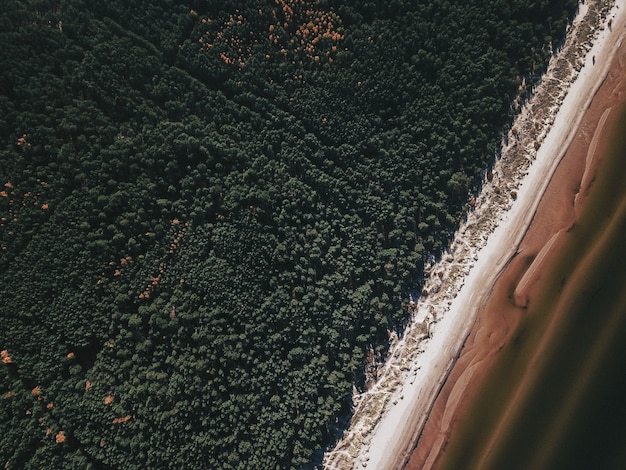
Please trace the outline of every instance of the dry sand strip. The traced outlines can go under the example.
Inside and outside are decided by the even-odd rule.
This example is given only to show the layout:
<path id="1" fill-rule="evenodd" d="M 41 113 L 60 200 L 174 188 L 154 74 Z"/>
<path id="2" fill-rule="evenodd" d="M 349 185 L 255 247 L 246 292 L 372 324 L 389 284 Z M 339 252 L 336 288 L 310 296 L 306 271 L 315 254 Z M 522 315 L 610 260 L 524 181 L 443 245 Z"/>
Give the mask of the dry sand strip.
<path id="1" fill-rule="evenodd" d="M 476 442 L 468 444 L 469 435 L 479 428 L 484 436 L 483 422 L 480 407 L 486 405 L 483 396 L 492 371 L 497 365 L 502 348 L 508 348 L 512 340 L 529 326 L 526 317 L 531 312 L 515 305 L 511 296 L 513 292 L 522 290 L 522 300 L 532 302 L 546 280 L 538 264 L 548 266 L 555 262 L 562 246 L 578 218 L 596 178 L 607 147 L 611 141 L 608 135 L 620 113 L 611 111 L 626 105 L 626 45 L 622 44 L 613 56 L 608 73 L 583 115 L 575 136 L 553 174 L 515 256 L 498 277 L 485 303 L 481 306 L 458 360 L 438 395 L 418 443 L 411 456 L 407 470 L 422 470 L 426 468 L 458 468 L 458 464 L 450 454 L 456 451 L 475 449 Z"/>
<path id="2" fill-rule="evenodd" d="M 453 245 L 440 263 L 431 268 L 431 275 L 424 288 L 427 293 L 413 307 L 413 318 L 403 337 L 392 345 L 389 358 L 380 373 L 378 382 L 366 393 L 355 396 L 355 408 L 352 423 L 334 450 L 325 454 L 324 467 L 330 469 L 372 468 L 377 469 L 402 468 L 420 434 L 433 403 L 457 358 L 472 325 L 478 308 L 488 296 L 495 279 L 514 254 L 531 220 L 547 184 L 575 132 L 582 114 L 607 73 L 610 61 L 626 25 L 626 4 L 621 0 L 611 9 L 602 7 L 613 3 L 601 0 L 587 0 L 580 8 L 564 47 L 553 59 L 544 78 L 516 120 L 500 159 L 496 163 L 493 180 L 486 183 L 474 209 L 457 233 Z M 518 195 L 516 202 L 511 196 L 514 190 Z"/>

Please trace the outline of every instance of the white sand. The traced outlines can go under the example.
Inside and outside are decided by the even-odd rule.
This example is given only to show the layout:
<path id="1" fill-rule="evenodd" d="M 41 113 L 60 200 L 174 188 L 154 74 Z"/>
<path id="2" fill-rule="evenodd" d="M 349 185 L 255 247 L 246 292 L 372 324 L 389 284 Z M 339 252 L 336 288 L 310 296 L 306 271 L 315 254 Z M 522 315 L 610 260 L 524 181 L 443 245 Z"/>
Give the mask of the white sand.
<path id="1" fill-rule="evenodd" d="M 626 31 L 626 0 L 617 0 L 603 24 L 612 18 L 612 26 L 573 41 L 576 31 L 581 31 L 592 1 L 588 0 L 580 8 L 563 48 L 553 59 L 533 97 L 522 110 L 509 134 L 508 145 L 503 145 L 502 158 L 495 164 L 493 181 L 485 183 L 474 210 L 456 234 L 454 243 L 441 262 L 431 268 L 431 274 L 425 287 L 429 294 L 421 297 L 414 307 L 412 320 L 403 337 L 392 345 L 388 360 L 379 372 L 377 383 L 364 394 L 355 396 L 355 409 L 351 425 L 333 451 L 325 454 L 324 467 L 328 469 L 351 469 L 368 468 L 377 470 L 398 468 L 404 464 L 411 446 L 421 431 L 435 399 L 462 347 L 474 322 L 478 307 L 485 301 L 498 275 L 514 254 L 529 224 L 550 179 L 576 131 L 583 113 L 606 75 L 612 58 Z M 517 191 L 518 197 L 514 202 L 511 191 Z"/>

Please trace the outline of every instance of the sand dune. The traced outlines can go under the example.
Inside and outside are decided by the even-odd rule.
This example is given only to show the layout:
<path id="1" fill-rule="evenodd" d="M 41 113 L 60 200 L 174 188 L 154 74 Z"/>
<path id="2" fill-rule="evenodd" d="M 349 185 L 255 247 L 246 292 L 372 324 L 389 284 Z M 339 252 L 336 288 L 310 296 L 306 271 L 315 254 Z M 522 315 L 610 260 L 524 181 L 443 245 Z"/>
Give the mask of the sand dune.
<path id="1" fill-rule="evenodd" d="M 431 267 L 431 275 L 425 286 L 428 295 L 421 297 L 413 307 L 413 318 L 403 337 L 393 344 L 388 361 L 380 372 L 378 381 L 367 393 L 355 397 L 355 413 L 349 429 L 333 451 L 326 454 L 324 464 L 327 469 L 371 468 L 380 469 L 401 468 L 407 461 L 416 441 L 420 438 L 425 424 L 473 326 L 477 311 L 490 295 L 495 280 L 514 256 L 556 167 L 576 132 L 582 115 L 605 77 L 626 25 L 626 8 L 620 0 L 601 24 L 593 25 L 595 9 L 600 2 L 588 0 L 581 6 L 564 47 L 553 59 L 544 78 L 516 120 L 494 170 L 493 181 L 486 181 L 474 210 L 457 233 L 453 244 L 440 263 Z M 451 423 L 456 407 L 479 365 L 474 364 L 457 377 L 444 409 L 436 411 L 444 423 Z M 430 436 L 431 450 L 421 460 L 422 467 L 436 459 L 438 446 L 445 443 L 446 433 Z M 501 338 L 496 335 L 484 338 L 488 347 L 497 349 Z"/>

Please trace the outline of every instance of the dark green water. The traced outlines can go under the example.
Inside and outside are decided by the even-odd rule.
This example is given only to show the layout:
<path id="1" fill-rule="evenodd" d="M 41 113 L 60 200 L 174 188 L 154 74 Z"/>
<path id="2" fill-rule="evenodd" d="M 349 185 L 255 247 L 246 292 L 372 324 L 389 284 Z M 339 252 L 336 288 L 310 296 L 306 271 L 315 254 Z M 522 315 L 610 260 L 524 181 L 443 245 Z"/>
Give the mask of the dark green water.
<path id="1" fill-rule="evenodd" d="M 470 413 L 457 441 L 452 443 L 443 468 L 544 469 L 626 469 L 626 113 L 622 113 L 620 124 L 615 134 L 612 148 L 600 169 L 591 192 L 586 209 L 572 230 L 559 259 L 550 269 L 542 292 L 530 305 L 515 338 L 505 347 L 474 412 Z M 495 427 L 524 376 L 531 379 L 530 391 L 521 395 L 500 430 L 486 459 L 481 460 Z M 543 339 L 547 345 L 540 357 L 534 357 Z M 556 317 L 555 328 L 549 329 L 550 322 Z"/>

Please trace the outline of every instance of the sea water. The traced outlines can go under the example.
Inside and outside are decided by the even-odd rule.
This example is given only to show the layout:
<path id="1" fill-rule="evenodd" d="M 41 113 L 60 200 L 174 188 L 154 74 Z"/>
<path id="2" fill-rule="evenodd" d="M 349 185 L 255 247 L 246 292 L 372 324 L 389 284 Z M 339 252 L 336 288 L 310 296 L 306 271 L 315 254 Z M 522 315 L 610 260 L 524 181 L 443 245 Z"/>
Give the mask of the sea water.
<path id="1" fill-rule="evenodd" d="M 612 146 L 602 160 L 582 213 L 568 234 L 554 264 L 546 270 L 539 293 L 528 306 L 521 324 L 502 351 L 481 395 L 465 422 L 456 442 L 451 442 L 442 466 L 446 468 L 541 469 L 626 468 L 626 112 L 623 112 L 615 131 Z M 518 385 L 525 379 L 530 386 L 521 393 Z M 504 419 L 504 423 L 494 437 L 495 426 Z"/>

